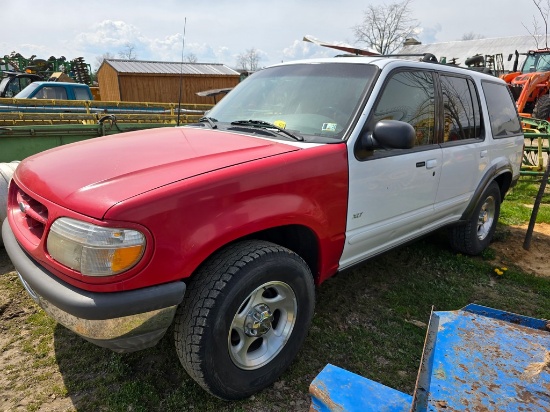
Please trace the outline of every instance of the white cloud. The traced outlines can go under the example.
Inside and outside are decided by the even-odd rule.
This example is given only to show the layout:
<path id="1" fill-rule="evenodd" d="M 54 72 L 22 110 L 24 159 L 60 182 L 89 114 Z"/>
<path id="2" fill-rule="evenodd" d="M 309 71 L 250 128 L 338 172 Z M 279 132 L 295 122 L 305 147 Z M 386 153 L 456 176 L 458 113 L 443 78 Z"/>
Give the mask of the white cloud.
<path id="1" fill-rule="evenodd" d="M 441 24 L 437 23 L 431 27 L 424 27 L 420 28 L 418 33 L 416 35 L 417 40 L 420 40 L 422 43 L 427 44 L 439 42 L 438 37 L 442 30 Z"/>
<path id="2" fill-rule="evenodd" d="M 183 39 L 183 34 L 177 32 L 176 34 L 170 35 L 162 39 L 144 39 L 143 47 L 147 49 L 147 54 L 153 56 L 153 60 L 172 61 L 180 60 L 181 56 Z M 186 50 L 188 53 L 193 51 Z"/>
<path id="3" fill-rule="evenodd" d="M 75 37 L 75 43 L 81 47 L 98 47 L 96 46 L 119 47 L 129 42 L 134 44 L 143 37 L 138 29 L 134 26 L 123 21 L 117 21 L 105 20 L 92 27 L 92 31 L 82 33 Z"/>
<path id="4" fill-rule="evenodd" d="M 322 47 L 317 45 L 300 40 L 295 40 L 291 45 L 283 49 L 283 57 L 285 61 L 301 59 L 314 58 L 331 57 L 339 53 L 335 50 L 331 49 Z"/>
<path id="5" fill-rule="evenodd" d="M 183 33 L 170 34 L 163 37 L 147 36 L 140 28 L 120 20 L 105 20 L 94 25 L 91 29 L 76 36 L 74 44 L 88 53 L 100 56 L 106 53 L 110 53 L 118 57 L 118 53 L 124 49 L 125 45 L 131 44 L 136 47 L 134 51 L 138 60 L 178 61 L 181 59 L 183 39 Z M 220 46 L 215 50 L 209 43 L 186 42 L 183 49 L 184 55 L 194 54 L 200 62 L 222 62 L 228 64 L 228 59 L 233 60 L 231 51 L 228 47 Z"/>

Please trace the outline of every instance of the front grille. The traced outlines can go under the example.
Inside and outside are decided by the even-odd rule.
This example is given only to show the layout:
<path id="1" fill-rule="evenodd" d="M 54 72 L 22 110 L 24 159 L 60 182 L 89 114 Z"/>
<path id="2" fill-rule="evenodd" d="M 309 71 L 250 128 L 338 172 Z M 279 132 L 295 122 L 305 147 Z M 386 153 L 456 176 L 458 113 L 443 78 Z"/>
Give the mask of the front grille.
<path id="1" fill-rule="evenodd" d="M 39 243 L 43 236 L 48 219 L 48 209 L 42 204 L 24 192 L 19 188 L 17 188 L 16 197 L 17 206 L 20 212 L 18 221 L 18 224 L 21 230 L 25 231 L 27 238 L 37 244 Z"/>

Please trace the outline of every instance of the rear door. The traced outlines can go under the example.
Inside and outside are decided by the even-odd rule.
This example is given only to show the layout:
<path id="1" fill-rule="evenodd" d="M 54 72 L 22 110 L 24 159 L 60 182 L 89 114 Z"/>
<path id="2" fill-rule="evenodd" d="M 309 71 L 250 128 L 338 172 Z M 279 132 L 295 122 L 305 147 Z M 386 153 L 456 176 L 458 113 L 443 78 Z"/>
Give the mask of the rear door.
<path id="1" fill-rule="evenodd" d="M 457 217 L 462 215 L 488 166 L 490 162 L 489 152 L 484 141 L 486 137 L 486 129 L 482 121 L 481 107 L 478 90 L 473 80 L 468 76 L 439 73 L 442 101 L 443 125 L 443 134 L 441 143 L 443 159 L 443 165 L 440 182 L 434 206 L 434 218 L 449 221 L 456 221 Z"/>

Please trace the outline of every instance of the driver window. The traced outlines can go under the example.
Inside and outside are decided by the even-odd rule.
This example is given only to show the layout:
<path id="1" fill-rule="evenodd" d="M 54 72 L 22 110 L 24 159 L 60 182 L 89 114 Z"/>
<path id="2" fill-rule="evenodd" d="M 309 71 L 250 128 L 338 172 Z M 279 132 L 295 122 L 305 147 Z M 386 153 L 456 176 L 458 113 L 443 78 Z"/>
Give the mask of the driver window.
<path id="1" fill-rule="evenodd" d="M 394 74 L 386 84 L 379 100 L 374 110 L 374 120 L 373 124 L 381 120 L 398 120 L 411 124 L 415 130 L 416 134 L 416 141 L 415 146 L 422 146 L 436 143 L 434 127 L 435 117 L 434 90 L 434 83 L 432 73 L 425 71 L 403 71 Z"/>
<path id="2" fill-rule="evenodd" d="M 15 81 L 10 83 L 9 82 L 8 90 L 9 90 L 6 94 L 7 97 L 12 97 L 19 93 L 22 89 L 23 88 L 19 86 L 19 82 Z"/>
<path id="3" fill-rule="evenodd" d="M 47 86 L 42 88 L 39 92 L 38 91 L 34 97 L 34 98 L 39 99 L 61 99 L 66 100 L 67 98 L 66 90 L 64 88 L 60 87 L 51 87 Z"/>

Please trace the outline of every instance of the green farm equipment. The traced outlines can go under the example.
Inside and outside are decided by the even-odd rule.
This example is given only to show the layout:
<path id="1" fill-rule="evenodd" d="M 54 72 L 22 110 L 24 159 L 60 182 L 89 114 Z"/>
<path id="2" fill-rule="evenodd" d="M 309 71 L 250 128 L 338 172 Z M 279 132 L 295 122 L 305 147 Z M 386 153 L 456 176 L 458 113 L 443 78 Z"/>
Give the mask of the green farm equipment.
<path id="1" fill-rule="evenodd" d="M 542 176 L 545 170 L 550 152 L 550 124 L 548 121 L 526 117 L 521 117 L 525 139 L 525 143 L 521 171 L 522 175 Z"/>

